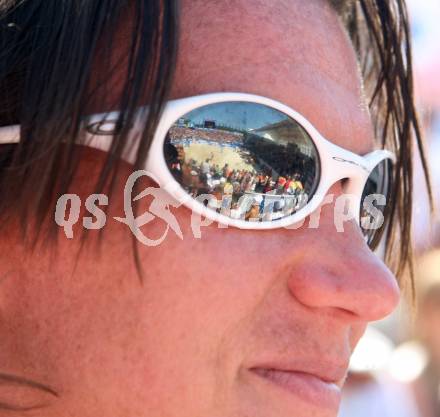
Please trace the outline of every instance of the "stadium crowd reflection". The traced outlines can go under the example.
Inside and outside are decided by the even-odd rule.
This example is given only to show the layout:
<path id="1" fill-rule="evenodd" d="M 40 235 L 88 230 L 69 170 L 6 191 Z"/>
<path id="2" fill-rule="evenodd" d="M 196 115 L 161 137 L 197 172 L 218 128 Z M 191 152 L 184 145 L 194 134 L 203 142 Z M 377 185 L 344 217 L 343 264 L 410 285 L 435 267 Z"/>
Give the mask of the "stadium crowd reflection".
<path id="1" fill-rule="evenodd" d="M 231 127 L 228 120 L 210 119 L 198 120 L 197 110 L 179 119 L 169 131 L 164 146 L 165 159 L 174 177 L 185 190 L 211 208 L 233 218 L 251 221 L 273 221 L 292 214 L 304 206 L 315 190 L 319 174 L 319 165 L 314 144 L 301 126 L 280 112 L 275 113 L 277 117 L 260 127 Z M 242 111 L 255 110 L 247 107 L 258 105 L 250 103 L 240 103 Z M 210 113 L 215 115 L 222 112 L 215 110 Z M 224 102 L 214 106 L 224 106 Z"/>

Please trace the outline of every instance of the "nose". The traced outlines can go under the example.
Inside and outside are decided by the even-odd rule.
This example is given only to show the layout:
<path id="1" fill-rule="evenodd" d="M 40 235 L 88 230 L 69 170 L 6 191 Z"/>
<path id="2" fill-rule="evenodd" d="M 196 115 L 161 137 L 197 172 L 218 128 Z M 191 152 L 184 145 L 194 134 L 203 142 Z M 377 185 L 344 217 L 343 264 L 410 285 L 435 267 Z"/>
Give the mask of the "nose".
<path id="1" fill-rule="evenodd" d="M 352 319 L 363 321 L 373 321 L 381 319 L 391 313 L 399 302 L 400 293 L 396 278 L 378 256 L 370 250 L 363 237 L 360 228 L 355 222 L 345 223 L 343 232 L 338 232 L 333 221 L 333 210 L 329 207 L 322 208 L 320 226 L 316 229 L 306 229 L 300 246 L 305 250 L 299 249 L 291 260 L 287 277 L 289 290 L 292 296 L 303 305 L 313 308 L 335 309 L 349 314 Z"/>

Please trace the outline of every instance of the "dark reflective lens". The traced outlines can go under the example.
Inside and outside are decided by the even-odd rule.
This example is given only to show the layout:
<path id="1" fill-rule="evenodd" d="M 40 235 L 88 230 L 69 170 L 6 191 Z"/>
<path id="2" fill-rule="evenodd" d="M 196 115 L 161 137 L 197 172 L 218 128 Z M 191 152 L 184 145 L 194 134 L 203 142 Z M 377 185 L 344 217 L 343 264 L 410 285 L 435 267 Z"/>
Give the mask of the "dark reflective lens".
<path id="1" fill-rule="evenodd" d="M 279 111 L 264 105 L 245 102 L 228 102 L 203 106 L 185 115 L 175 122 L 169 131 L 164 144 L 165 159 L 174 177 L 188 193 L 213 209 L 235 219 L 243 219 L 249 221 L 274 221 L 293 214 L 302 208 L 313 195 L 319 182 L 319 158 L 314 144 L 307 132 L 296 121 Z"/>
<path id="2" fill-rule="evenodd" d="M 369 244 L 372 247 L 376 247 L 380 240 L 387 224 L 390 193 L 392 178 L 392 164 L 389 159 L 385 159 L 376 166 L 371 173 L 366 183 L 361 200 L 361 226 Z"/>

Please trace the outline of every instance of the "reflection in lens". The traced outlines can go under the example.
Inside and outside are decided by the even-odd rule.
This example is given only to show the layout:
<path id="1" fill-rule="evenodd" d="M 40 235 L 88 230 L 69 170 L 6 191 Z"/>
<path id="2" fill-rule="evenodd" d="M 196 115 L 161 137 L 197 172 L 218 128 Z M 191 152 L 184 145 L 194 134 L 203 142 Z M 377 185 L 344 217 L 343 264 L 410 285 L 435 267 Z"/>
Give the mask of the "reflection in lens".
<path id="1" fill-rule="evenodd" d="M 376 247 L 379 242 L 387 223 L 388 217 L 387 208 L 389 207 L 390 187 L 392 179 L 392 165 L 390 159 L 385 159 L 378 164 L 373 170 L 368 178 L 364 188 L 361 200 L 361 210 L 360 215 L 362 228 L 368 242 L 371 247 Z"/>
<path id="2" fill-rule="evenodd" d="M 284 113 L 264 105 L 245 102 L 228 102 L 203 106 L 185 115 L 175 122 L 168 133 L 164 145 L 165 160 L 173 176 L 186 191 L 195 198 L 209 194 L 216 198 L 206 198 L 204 204 L 216 211 L 232 218 L 250 221 L 273 221 L 292 215 L 302 208 L 313 195 L 319 180 L 319 161 L 314 144 L 305 130 L 299 124 Z"/>

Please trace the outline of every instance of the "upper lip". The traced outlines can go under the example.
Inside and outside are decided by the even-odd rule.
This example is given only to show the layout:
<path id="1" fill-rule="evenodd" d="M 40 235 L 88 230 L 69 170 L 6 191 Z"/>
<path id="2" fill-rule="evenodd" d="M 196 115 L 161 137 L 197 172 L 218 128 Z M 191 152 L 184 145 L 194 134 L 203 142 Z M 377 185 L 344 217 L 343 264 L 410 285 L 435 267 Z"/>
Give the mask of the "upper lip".
<path id="1" fill-rule="evenodd" d="M 288 372 L 294 372 L 308 374 L 316 377 L 327 383 L 333 383 L 342 387 L 347 374 L 349 361 L 347 360 L 343 362 L 341 360 L 337 361 L 327 360 L 320 358 L 315 359 L 286 361 L 264 361 L 248 368 L 251 370 L 261 369 Z"/>

